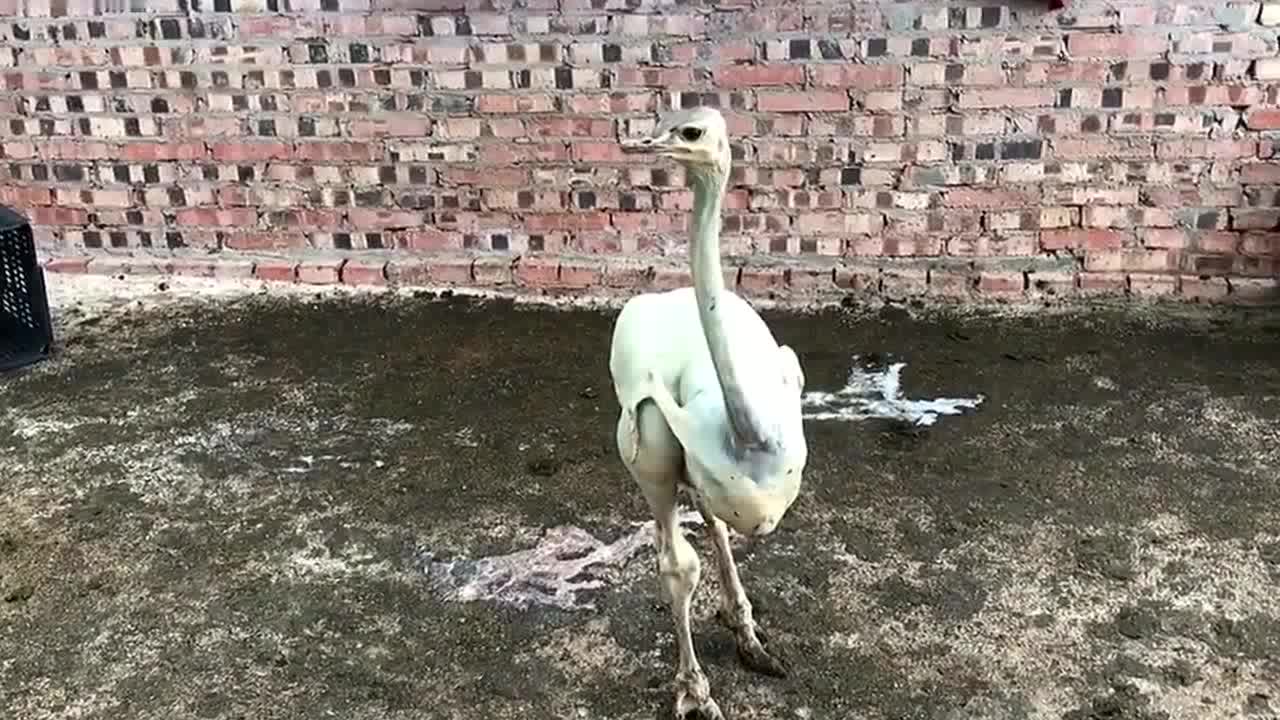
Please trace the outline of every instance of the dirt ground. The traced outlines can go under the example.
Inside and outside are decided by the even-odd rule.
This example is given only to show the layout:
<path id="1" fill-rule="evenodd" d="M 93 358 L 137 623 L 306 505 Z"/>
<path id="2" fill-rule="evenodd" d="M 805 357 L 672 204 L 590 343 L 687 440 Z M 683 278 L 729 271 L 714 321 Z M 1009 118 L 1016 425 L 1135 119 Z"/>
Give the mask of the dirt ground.
<path id="1" fill-rule="evenodd" d="M 164 719 L 669 718 L 675 653 L 670 617 L 659 601 L 645 507 L 613 452 L 615 406 L 606 364 L 613 310 L 532 308 L 510 302 L 367 294 L 189 293 L 143 280 L 111 298 L 100 287 L 117 281 L 63 276 L 52 279 L 61 348 L 53 361 L 0 378 L 0 717 Z M 788 679 L 763 678 L 740 667 L 729 632 L 713 622 L 717 588 L 709 546 L 695 522 L 687 528 L 705 563 L 695 603 L 695 645 L 728 718 L 1265 720 L 1280 717 L 1280 319 L 1274 310 L 1073 313 L 995 315 L 894 308 L 767 316 L 779 337 L 797 349 L 813 390 L 841 388 L 854 360 L 876 368 L 901 360 L 904 397 L 982 397 L 981 405 L 922 427 L 886 419 L 810 422 L 810 461 L 800 499 L 774 535 L 736 542 L 740 570 L 761 622 L 793 668 Z"/>

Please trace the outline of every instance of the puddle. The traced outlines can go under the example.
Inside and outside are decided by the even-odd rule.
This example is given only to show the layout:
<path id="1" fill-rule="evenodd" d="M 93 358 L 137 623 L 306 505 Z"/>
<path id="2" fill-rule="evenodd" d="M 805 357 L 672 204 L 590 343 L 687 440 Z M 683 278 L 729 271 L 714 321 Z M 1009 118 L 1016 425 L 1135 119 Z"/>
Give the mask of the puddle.
<path id="1" fill-rule="evenodd" d="M 802 396 L 803 417 L 807 420 L 830 421 L 855 421 L 869 419 L 887 419 L 907 422 L 914 425 L 927 426 L 935 424 L 941 415 L 961 415 L 967 409 L 974 409 L 983 402 L 984 397 L 960 398 L 911 399 L 901 396 L 901 374 L 907 363 L 898 362 L 877 368 L 864 367 L 859 356 L 853 356 L 853 365 L 844 387 L 834 392 L 816 391 L 807 392 Z"/>
<path id="2" fill-rule="evenodd" d="M 635 523 L 636 529 L 611 543 L 605 543 L 581 528 L 569 526 L 548 529 L 534 546 L 507 554 L 487 557 L 440 560 L 430 551 L 421 554 L 422 567 L 430 583 L 448 599 L 463 602 L 491 600 L 525 609 L 536 604 L 567 610 L 592 610 L 596 606 L 583 598 L 584 593 L 608 586 L 607 569 L 624 565 L 643 549 L 653 545 L 654 521 Z M 688 510 L 681 513 L 678 519 L 686 533 L 703 522 L 697 511 Z"/>

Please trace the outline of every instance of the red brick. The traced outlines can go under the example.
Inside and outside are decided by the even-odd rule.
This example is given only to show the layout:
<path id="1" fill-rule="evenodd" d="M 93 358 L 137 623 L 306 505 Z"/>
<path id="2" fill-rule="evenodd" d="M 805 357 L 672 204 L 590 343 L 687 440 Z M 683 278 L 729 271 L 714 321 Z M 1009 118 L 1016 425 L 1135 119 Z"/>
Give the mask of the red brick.
<path id="1" fill-rule="evenodd" d="M 1052 229 L 1041 231 L 1040 236 L 1040 245 L 1045 250 L 1074 249 L 1099 250 L 1117 249 L 1127 244 L 1131 236 L 1130 233 L 1106 229 Z"/>
<path id="2" fill-rule="evenodd" d="M 1145 247 L 1154 248 L 1177 249 L 1189 247 L 1191 243 L 1188 232 L 1178 228 L 1146 228 L 1141 231 L 1142 242 Z"/>
<path id="3" fill-rule="evenodd" d="M 54 257 L 44 264 L 44 269 L 49 272 L 53 273 L 74 274 L 81 274 L 85 273 L 90 262 L 91 258 L 87 257 Z"/>
<path id="4" fill-rule="evenodd" d="M 549 95 L 537 94 L 535 95 L 482 95 L 477 98 L 476 105 L 477 110 L 482 113 L 527 113 L 550 112 L 556 109 L 555 99 Z"/>
<path id="5" fill-rule="evenodd" d="M 596 137 L 601 138 L 613 136 L 613 121 L 606 119 L 571 117 L 550 117 L 548 118 L 532 118 L 525 124 L 527 136 L 535 138 L 550 137 Z"/>
<path id="6" fill-rule="evenodd" d="M 530 232 L 559 231 L 599 231 L 610 227 L 610 215 L 605 212 L 566 213 L 551 214 L 533 214 L 525 216 L 525 228 Z"/>
<path id="7" fill-rule="evenodd" d="M 562 143 L 527 143 L 514 146 L 490 144 L 480 147 L 480 163 L 502 164 L 506 163 L 541 164 L 569 161 L 571 149 Z M 601 143 L 584 143 L 592 146 L 604 155 L 580 156 L 573 159 L 580 161 L 607 162 L 614 161 L 625 161 L 629 159 L 622 156 L 620 148 L 616 143 L 607 144 Z M 572 146 L 575 151 L 588 152 L 576 143 Z"/>
<path id="8" fill-rule="evenodd" d="M 944 207 L 958 208 L 996 209 L 1037 206 L 1040 201 L 1039 191 L 1029 190 L 962 188 L 948 190 L 944 195 L 943 202 Z"/>
<path id="9" fill-rule="evenodd" d="M 513 168 L 487 168 L 483 169 L 465 168 L 440 168 L 441 183 L 448 186 L 457 185 L 481 185 L 489 187 L 524 187 L 530 183 L 528 170 Z"/>
<path id="10" fill-rule="evenodd" d="M 471 267 L 471 274 L 474 284 L 482 286 L 504 286 L 512 283 L 515 279 L 514 258 L 503 256 L 481 257 L 474 258 Z"/>
<path id="11" fill-rule="evenodd" d="M 303 234 L 295 232 L 283 232 L 277 231 L 267 232 L 247 230 L 240 230 L 229 233 L 224 242 L 225 246 L 230 249 L 241 250 L 257 250 L 280 249 L 303 248 L 307 246 L 307 240 Z"/>
<path id="12" fill-rule="evenodd" d="M 379 160 L 384 156 L 380 145 L 363 142 L 318 141 L 298 142 L 294 149 L 294 157 L 299 160 L 317 162 L 366 161 Z"/>
<path id="13" fill-rule="evenodd" d="M 199 277 L 210 278 L 215 277 L 219 266 L 225 263 L 210 259 L 176 258 L 171 262 L 171 270 L 174 275 L 188 277 Z"/>
<path id="14" fill-rule="evenodd" d="M 652 289 L 659 291 L 667 290 L 690 286 L 692 282 L 689 265 L 661 265 L 654 268 L 652 280 Z M 724 266 L 722 270 L 722 278 L 726 288 L 733 290 L 737 287 L 740 274 L 740 267 Z"/>
<path id="15" fill-rule="evenodd" d="M 252 208 L 186 208 L 177 211 L 175 215 L 176 222 L 181 225 L 235 227 L 240 228 L 251 227 L 257 225 L 257 211 Z"/>
<path id="16" fill-rule="evenodd" d="M 1148 35 L 1131 32 L 1122 34 L 1110 33 L 1072 33 L 1067 36 L 1067 49 L 1072 58 L 1098 57 L 1119 59 L 1145 57 L 1156 57 L 1169 50 L 1169 40 L 1166 34 L 1152 34 Z"/>
<path id="17" fill-rule="evenodd" d="M 767 295 L 782 289 L 786 286 L 785 268 L 779 267 L 743 267 L 740 272 L 738 285 L 740 292 L 746 295 Z"/>
<path id="18" fill-rule="evenodd" d="M 933 295 L 949 298 L 966 298 L 974 294 L 976 279 L 968 270 L 949 268 L 930 270 L 928 278 L 928 292 Z"/>
<path id="19" fill-rule="evenodd" d="M 923 269 L 907 268 L 885 268 L 880 275 L 881 291 L 885 296 L 892 298 L 901 298 L 928 293 L 928 271 Z"/>
<path id="20" fill-rule="evenodd" d="M 122 256 L 100 255 L 91 258 L 86 271 L 91 274 L 110 275 L 150 276 L 169 274 L 169 263 L 168 259 L 142 256 L 138 257 Z"/>
<path id="21" fill-rule="evenodd" d="M 1231 228 L 1237 230 L 1271 230 L 1280 229 L 1280 208 L 1256 208 L 1252 209 L 1231 209 Z"/>
<path id="22" fill-rule="evenodd" d="M 1151 144 L 1148 139 L 1126 138 L 1085 139 L 1071 138 L 1056 140 L 1052 143 L 1053 157 L 1062 160 L 1074 160 L 1107 158 L 1126 159 L 1150 159 L 1153 155 Z"/>
<path id="23" fill-rule="evenodd" d="M 1243 194 L 1240 188 L 1217 189 L 1201 188 L 1173 188 L 1149 187 L 1143 190 L 1144 204 L 1159 207 L 1185 208 L 1190 207 L 1233 206 L 1241 204 Z M 1137 198 L 1124 203 L 1107 203 L 1110 204 L 1137 204 Z"/>
<path id="24" fill-rule="evenodd" d="M 274 39 L 298 37 L 320 37 L 324 35 L 323 22 L 320 15 L 312 16 L 290 17 L 267 15 L 247 15 L 237 20 L 237 29 L 239 37 L 246 39 L 255 38 L 269 38 Z"/>
<path id="25" fill-rule="evenodd" d="M 652 282 L 654 274 L 654 268 L 649 264 L 618 258 L 604 264 L 604 284 L 609 287 L 620 288 L 644 288 Z"/>
<path id="26" fill-rule="evenodd" d="M 1246 255 L 1259 256 L 1280 256 L 1280 232 L 1248 232 L 1243 235 L 1240 246 L 1240 252 Z"/>
<path id="27" fill-rule="evenodd" d="M 352 137 L 362 138 L 369 137 L 424 137 L 430 134 L 432 126 L 430 118 L 416 115 L 393 115 L 391 116 L 375 117 L 353 120 L 350 125 L 350 133 Z"/>
<path id="28" fill-rule="evenodd" d="M 297 269 L 298 282 L 308 284 L 335 284 L 339 283 L 345 260 L 337 260 L 311 261 L 302 262 Z"/>
<path id="29" fill-rule="evenodd" d="M 1152 297 L 1173 295 L 1177 293 L 1179 288 L 1179 276 L 1153 273 L 1129 273 L 1129 289 L 1131 294 L 1135 295 Z"/>
<path id="30" fill-rule="evenodd" d="M 1084 266 L 1088 272 L 1113 272 L 1126 271 L 1149 272 L 1165 272 L 1177 269 L 1177 256 L 1173 251 L 1154 249 L 1099 249 L 1086 251 Z"/>
<path id="31" fill-rule="evenodd" d="M 424 259 L 409 257 L 392 259 L 386 265 L 386 275 L 389 285 L 406 286 L 419 286 L 431 284 L 431 261 Z M 465 273 L 458 273 L 465 275 L 464 283 L 469 283 L 471 276 L 470 272 L 471 260 L 465 260 Z"/>
<path id="32" fill-rule="evenodd" d="M 146 162 L 180 160 L 188 161 L 205 158 L 208 150 L 204 143 L 182 142 L 133 142 L 119 147 L 118 152 L 115 156 L 126 162 Z"/>
<path id="33" fill-rule="evenodd" d="M 281 227 L 335 228 L 342 223 L 342 214 L 340 210 L 332 209 L 297 208 L 283 211 L 274 211 L 267 214 L 265 223 L 269 227 Z"/>
<path id="34" fill-rule="evenodd" d="M 726 65 L 716 69 L 715 73 L 716 83 L 719 87 L 736 88 L 758 86 L 800 85 L 805 81 L 804 67 L 800 65 L 780 64 L 770 65 Z"/>
<path id="35" fill-rule="evenodd" d="M 634 156 L 624 155 L 621 146 L 615 142 L 604 143 L 600 142 L 575 142 L 568 147 L 574 162 L 593 163 L 606 163 L 640 161 Z"/>
<path id="36" fill-rule="evenodd" d="M 1015 108 L 1052 107 L 1056 100 L 1056 92 L 1051 88 L 1003 88 L 999 89 L 967 89 L 961 92 L 959 102 L 960 108 Z"/>
<path id="37" fill-rule="evenodd" d="M 606 272 L 604 263 L 600 262 L 574 261 L 567 261 L 560 264 L 558 284 L 562 287 L 573 289 L 586 289 L 605 285 Z"/>
<path id="38" fill-rule="evenodd" d="M 1194 244 L 1196 248 L 1204 252 L 1229 254 L 1237 251 L 1241 238 L 1240 234 L 1233 232 L 1202 232 L 1197 235 Z"/>
<path id="39" fill-rule="evenodd" d="M 1232 278 L 1227 281 L 1230 287 L 1230 298 L 1233 303 L 1255 305 L 1280 303 L 1280 278 Z"/>
<path id="40" fill-rule="evenodd" d="M 1246 122 L 1251 129 L 1264 130 L 1271 130 L 1280 129 L 1280 109 L 1272 108 L 1257 108 L 1249 110 L 1246 114 Z"/>
<path id="41" fill-rule="evenodd" d="M 647 86 L 676 89 L 690 87 L 693 77 L 691 68 L 683 67 L 631 67 L 617 69 L 618 83 L 620 87 Z"/>
<path id="42" fill-rule="evenodd" d="M 349 285 L 386 285 L 388 281 L 386 271 L 387 263 L 383 261 L 348 260 L 341 268 L 341 283 Z"/>
<path id="43" fill-rule="evenodd" d="M 1226 299 L 1230 291 L 1230 287 L 1226 279 L 1222 278 L 1190 276 L 1182 276 L 1180 282 L 1181 294 L 1186 298 L 1214 302 Z"/>
<path id="44" fill-rule="evenodd" d="M 1025 276 L 1020 272 L 998 271 L 984 271 L 979 274 L 978 281 L 978 290 L 985 294 L 1001 295 L 1006 294 L 1021 294 L 1024 290 Z"/>
<path id="45" fill-rule="evenodd" d="M 1079 279 L 1077 274 L 1073 272 L 1039 272 L 1031 273 L 1028 278 L 1028 287 L 1031 292 L 1044 295 L 1063 297 L 1073 295 L 1078 288 Z"/>
<path id="46" fill-rule="evenodd" d="M 359 208 L 353 208 L 348 211 L 348 223 L 354 230 L 361 231 L 400 227 L 408 228 L 421 226 L 424 221 L 424 213 L 420 211 L 413 211 L 389 209 Z"/>
<path id="47" fill-rule="evenodd" d="M 1122 294 L 1128 291 L 1128 277 L 1124 273 L 1106 272 L 1086 272 L 1081 274 L 1079 278 L 1081 291 L 1088 294 Z"/>
<path id="48" fill-rule="evenodd" d="M 839 212 L 817 212 L 815 213 L 802 213 L 796 217 L 796 230 L 803 234 L 849 234 L 862 234 L 877 233 L 884 228 L 883 217 L 879 214 Z"/>
<path id="49" fill-rule="evenodd" d="M 904 71 L 901 66 L 887 65 L 863 65 L 842 63 L 830 65 L 817 65 L 813 67 L 814 83 L 819 86 L 827 86 L 844 87 L 864 90 L 894 88 L 904 84 Z"/>
<path id="50" fill-rule="evenodd" d="M 292 154 L 292 147 L 288 144 L 280 142 L 238 142 L 212 143 L 209 148 L 214 159 L 222 162 L 237 163 L 249 163 L 267 160 L 277 160 L 288 159 Z"/>
<path id="51" fill-rule="evenodd" d="M 396 236 L 396 247 L 412 250 L 429 250 L 433 251 L 450 250 L 461 250 L 463 246 L 463 234 L 461 233 L 427 228 L 427 229 L 403 232 Z"/>
<path id="52" fill-rule="evenodd" d="M 532 256 L 519 259 L 512 272 L 514 278 L 517 283 L 525 286 L 542 288 L 551 287 L 558 285 L 560 265 L 559 261 L 554 258 Z"/>
<path id="53" fill-rule="evenodd" d="M 1274 183 L 1280 183 L 1280 163 L 1274 162 L 1262 162 L 1260 163 L 1248 163 L 1241 166 L 1241 180 L 1246 183 L 1257 183 L 1261 184 Z"/>
<path id="54" fill-rule="evenodd" d="M 1203 158 L 1224 159 L 1247 158 L 1256 156 L 1257 143 L 1254 139 L 1236 140 L 1217 140 L 1179 139 L 1157 141 L 1157 158 L 1164 160 L 1183 160 L 1187 158 Z"/>
<path id="55" fill-rule="evenodd" d="M 295 282 L 297 278 L 298 264 L 292 261 L 271 259 L 258 261 L 255 265 L 253 273 L 256 278 L 266 281 L 289 282 Z"/>
<path id="56" fill-rule="evenodd" d="M 25 207 L 35 205 L 50 205 L 54 199 L 50 188 L 0 187 L 0 204 L 18 207 Z"/>
<path id="57" fill-rule="evenodd" d="M 757 93 L 757 101 L 758 109 L 763 112 L 822 112 L 847 111 L 850 107 L 849 97 L 846 92 L 814 90 L 805 92 L 795 91 L 765 91 Z"/>
<path id="58" fill-rule="evenodd" d="M 626 12 L 624 0 L 528 0 L 530 33 L 480 0 L 359 0 L 335 14 L 310 10 L 220 17 L 183 62 L 137 40 L 135 22 L 124 16 L 90 17 L 85 0 L 74 0 L 58 23 L 102 22 L 102 37 L 58 46 L 36 43 L 0 69 L 0 117 L 17 118 L 23 133 L 0 141 L 0 201 L 28 213 L 41 246 L 66 252 L 92 238 L 116 250 L 113 266 L 132 271 L 131 255 L 155 256 L 174 232 L 185 248 L 226 251 L 218 256 L 175 254 L 172 272 L 205 275 L 233 265 L 243 278 L 255 265 L 238 251 L 295 251 L 298 263 L 326 263 L 323 251 L 381 247 L 390 252 L 359 257 L 373 281 L 394 282 L 418 259 L 424 283 L 507 285 L 512 257 L 538 257 L 557 270 L 547 295 L 685 285 L 689 193 L 679 164 L 621 154 L 616 137 L 644 131 L 660 105 L 717 101 L 741 153 L 725 204 L 725 255 L 787 255 L 783 287 L 797 295 L 834 282 L 837 292 L 881 288 L 880 263 L 895 256 L 953 256 L 980 269 L 937 269 L 923 276 L 930 294 L 965 298 L 993 288 L 1000 259 L 1052 254 L 1115 270 L 1080 283 L 1131 282 L 1127 275 L 1182 276 L 1183 295 L 1216 294 L 1236 279 L 1280 274 L 1277 139 L 1280 117 L 1275 95 L 1280 63 L 1256 18 L 1201 2 L 1119 9 L 1123 33 L 1114 32 L 1116 9 L 1082 0 L 1069 26 L 1000 10 L 998 27 L 957 41 L 942 4 L 895 18 L 881 6 L 836 12 L 828 1 L 806 8 L 737 0 L 716 3 L 716 36 L 705 35 L 710 16 Z M 53 97 L 52 133 L 23 113 L 22 93 Z M 725 268 L 732 285 L 777 292 L 777 274 Z M 422 108 L 368 106 L 417 86 L 438 89 Z M 884 282 L 892 295 L 919 290 L 920 269 L 891 267 Z M 415 42 L 420 14 L 439 40 L 469 16 L 473 35 L 441 44 Z M 1236 108 L 1244 121 L 1232 133 L 1208 133 L 1201 121 L 1220 108 Z M 1040 157 L 1008 158 L 1006 144 L 1030 136 L 1044 139 Z M 582 14 L 583 31 L 566 40 L 533 37 L 568 27 L 555 13 Z M 574 89 L 557 88 L 560 54 L 570 57 Z M 830 62 L 814 31 L 842 46 L 846 60 Z M 500 250 L 473 260 L 461 255 L 492 240 Z M 868 57 L 869 37 L 888 41 L 883 57 Z M 372 47 L 368 64 L 348 55 L 353 43 Z M 348 261 L 337 278 L 346 283 L 366 270 Z M 1119 107 L 1102 107 L 1109 88 L 1123 88 Z M 1069 271 L 1051 283 L 1069 294 L 1076 279 Z M 851 262 L 828 277 L 825 255 Z M 315 44 L 325 44 L 329 59 L 310 62 Z M 196 118 L 197 100 L 208 105 L 212 119 Z M 1073 88 L 1069 107 L 1057 107 L 1065 88 Z M 669 54 L 652 64 L 653 42 Z M 65 107 L 74 94 L 86 109 Z"/>

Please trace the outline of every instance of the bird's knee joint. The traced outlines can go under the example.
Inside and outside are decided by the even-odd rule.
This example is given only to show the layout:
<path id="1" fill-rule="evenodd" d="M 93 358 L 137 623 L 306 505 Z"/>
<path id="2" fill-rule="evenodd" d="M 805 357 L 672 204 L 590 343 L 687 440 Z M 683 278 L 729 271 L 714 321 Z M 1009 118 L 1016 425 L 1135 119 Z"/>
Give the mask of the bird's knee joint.
<path id="1" fill-rule="evenodd" d="M 694 548 L 682 537 L 677 537 L 666 544 L 665 552 L 659 557 L 659 568 L 665 583 L 673 596 L 688 593 L 698 584 L 701 572 L 701 562 Z"/>

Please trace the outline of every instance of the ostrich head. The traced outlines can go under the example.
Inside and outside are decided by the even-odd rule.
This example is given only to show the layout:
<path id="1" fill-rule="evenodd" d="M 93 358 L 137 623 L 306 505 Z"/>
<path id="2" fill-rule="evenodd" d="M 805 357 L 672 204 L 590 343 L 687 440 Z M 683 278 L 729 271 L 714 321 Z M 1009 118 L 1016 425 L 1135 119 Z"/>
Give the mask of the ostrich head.
<path id="1" fill-rule="evenodd" d="M 623 139 L 621 143 L 624 153 L 644 153 L 671 158 L 685 166 L 690 173 L 726 178 L 730 170 L 731 156 L 726 123 L 720 112 L 714 108 L 698 107 L 668 114 L 662 117 L 652 131 L 645 137 Z"/>

